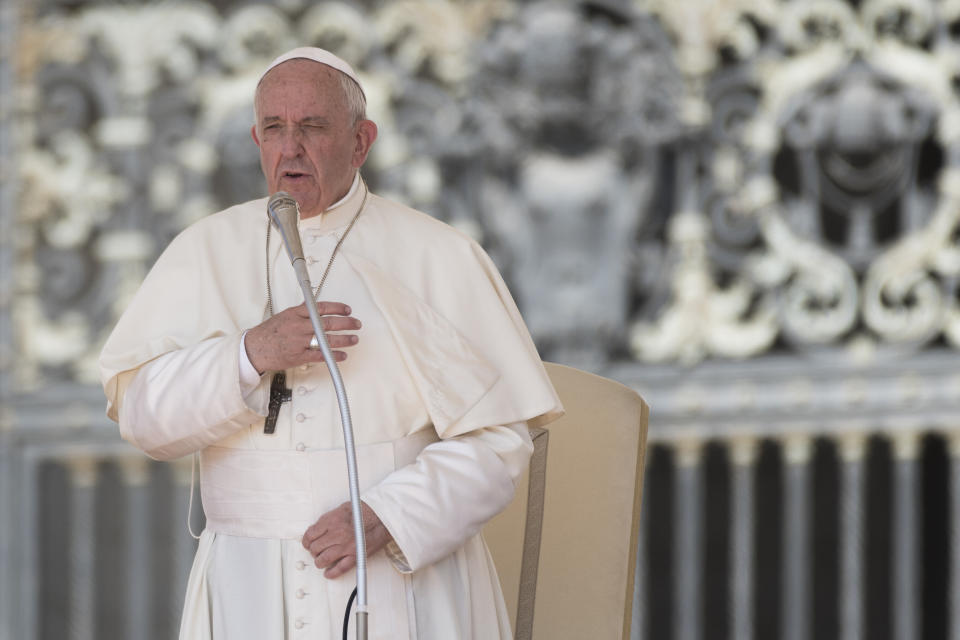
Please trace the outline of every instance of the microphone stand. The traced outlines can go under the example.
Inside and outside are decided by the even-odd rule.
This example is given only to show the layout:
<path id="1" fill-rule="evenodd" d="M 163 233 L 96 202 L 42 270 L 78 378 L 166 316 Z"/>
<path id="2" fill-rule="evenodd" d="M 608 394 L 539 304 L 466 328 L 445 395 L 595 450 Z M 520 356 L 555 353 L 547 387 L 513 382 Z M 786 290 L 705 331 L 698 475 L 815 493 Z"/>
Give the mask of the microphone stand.
<path id="1" fill-rule="evenodd" d="M 297 239 L 295 243 L 299 248 L 299 232 L 296 225 L 299 212 L 297 208 L 292 227 L 289 226 L 290 218 L 282 222 L 270 211 L 280 230 L 300 286 L 318 343 L 333 383 L 339 405 L 347 463 L 349 490 L 357 556 L 356 572 L 357 584 L 356 640 L 367 640 L 367 556 L 359 492 L 359 483 L 352 423 L 346 392 L 339 369 L 328 343 L 321 319 L 313 297 L 313 289 L 302 252 L 292 250 L 293 236 Z"/>
<path id="2" fill-rule="evenodd" d="M 311 304 L 313 300 L 312 286 L 306 273 L 306 268 L 297 269 L 297 264 L 304 265 L 302 257 L 294 266 L 298 273 L 298 280 L 305 297 L 313 328 L 336 392 L 341 418 L 346 456 L 351 507 L 357 555 L 356 575 L 357 585 L 356 636 L 357 640 L 367 640 L 367 559 L 365 539 L 360 502 L 358 473 L 352 423 L 349 407 L 341 375 L 328 343 L 315 302 Z M 299 274 L 302 269 L 304 278 Z"/>

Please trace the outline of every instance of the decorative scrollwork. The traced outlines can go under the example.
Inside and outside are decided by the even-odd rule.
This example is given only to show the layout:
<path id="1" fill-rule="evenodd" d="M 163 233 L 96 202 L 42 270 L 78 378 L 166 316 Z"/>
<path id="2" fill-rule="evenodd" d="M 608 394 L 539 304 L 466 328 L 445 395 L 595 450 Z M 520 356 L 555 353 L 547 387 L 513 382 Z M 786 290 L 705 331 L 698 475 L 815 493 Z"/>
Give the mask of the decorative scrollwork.
<path id="1" fill-rule="evenodd" d="M 22 129 L 15 308 L 21 380 L 87 377 L 103 334 L 159 249 L 186 224 L 230 203 L 261 195 L 264 187 L 249 133 L 254 82 L 270 57 L 295 43 L 327 46 L 354 62 L 367 87 L 369 111 L 381 128 L 366 170 L 373 188 L 448 220 L 482 240 L 504 269 L 545 356 L 589 367 L 628 355 L 644 361 L 693 362 L 706 358 L 749 358 L 772 351 L 843 353 L 853 343 L 921 349 L 940 338 L 960 347 L 956 182 L 960 128 L 959 59 L 954 54 L 960 3 L 911 0 L 785 2 L 781 0 L 481 3 L 416 0 L 385 4 L 287 1 L 273 5 L 223 3 L 42 5 L 23 27 L 20 48 Z M 71 339 L 83 332 L 88 346 L 69 362 L 40 344 L 68 323 Z M 70 323 L 51 300 L 71 299 Z"/>
<path id="2" fill-rule="evenodd" d="M 729 118 L 725 91 L 710 92 L 712 130 L 705 146 L 714 151 L 707 176 L 698 182 L 707 195 L 700 210 L 710 212 L 711 228 L 702 234 L 702 244 L 672 269 L 672 279 L 679 284 L 693 268 L 706 284 L 699 285 L 703 295 L 721 297 L 743 285 L 755 306 L 740 309 L 740 325 L 752 323 L 751 311 L 774 302 L 777 343 L 772 338 L 737 352 L 743 357 L 757 355 L 778 344 L 809 353 L 844 352 L 846 344 L 886 344 L 917 349 L 943 334 L 952 342 L 955 331 L 957 201 L 955 197 L 958 101 L 952 82 L 957 64 L 945 56 L 947 32 L 935 28 L 936 12 L 931 3 L 882 0 L 867 2 L 860 7 L 834 0 L 783 4 L 766 17 L 775 28 L 757 46 L 758 58 L 720 66 L 716 58 L 698 74 L 739 79 L 740 90 L 732 93 L 742 106 L 735 135 L 725 137 L 716 124 Z M 678 343 L 651 356 L 652 328 L 677 322 L 677 315 L 702 313 L 703 306 L 689 305 L 677 290 L 671 302 L 637 320 L 633 348 L 640 359 L 689 360 L 689 344 L 700 344 L 699 357 L 726 356 L 736 349 L 710 342 L 706 325 L 687 336 L 687 346 Z M 730 20 L 694 41 L 680 36 L 677 44 L 698 50 L 706 42 L 720 42 L 730 31 Z M 700 91 L 697 85 L 687 82 L 688 91 Z M 722 288 L 717 282 L 737 283 Z"/>

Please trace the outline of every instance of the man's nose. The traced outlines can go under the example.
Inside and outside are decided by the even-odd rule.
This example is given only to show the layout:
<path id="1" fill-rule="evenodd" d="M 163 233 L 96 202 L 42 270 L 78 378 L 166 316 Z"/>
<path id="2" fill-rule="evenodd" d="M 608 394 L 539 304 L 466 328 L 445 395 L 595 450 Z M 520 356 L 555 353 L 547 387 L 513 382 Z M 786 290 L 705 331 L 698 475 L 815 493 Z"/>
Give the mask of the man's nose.
<path id="1" fill-rule="evenodd" d="M 303 149 L 303 133 L 299 127 L 288 127 L 283 130 L 281 141 L 281 153 L 286 156 L 296 156 L 301 154 Z"/>

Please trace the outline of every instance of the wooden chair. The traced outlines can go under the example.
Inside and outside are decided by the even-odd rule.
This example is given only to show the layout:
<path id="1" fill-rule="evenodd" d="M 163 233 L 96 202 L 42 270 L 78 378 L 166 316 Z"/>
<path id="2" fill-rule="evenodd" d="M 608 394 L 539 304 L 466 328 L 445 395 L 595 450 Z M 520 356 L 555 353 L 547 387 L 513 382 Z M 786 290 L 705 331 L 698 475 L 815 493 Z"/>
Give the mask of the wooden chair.
<path id="1" fill-rule="evenodd" d="M 535 447 L 529 470 L 518 487 L 513 503 L 484 527 L 483 534 L 493 556 L 514 626 L 516 640 L 626 639 L 630 636 L 635 564 L 649 408 L 638 394 L 619 383 L 562 365 L 544 363 L 565 408 L 567 415 L 544 428 L 531 431 Z"/>

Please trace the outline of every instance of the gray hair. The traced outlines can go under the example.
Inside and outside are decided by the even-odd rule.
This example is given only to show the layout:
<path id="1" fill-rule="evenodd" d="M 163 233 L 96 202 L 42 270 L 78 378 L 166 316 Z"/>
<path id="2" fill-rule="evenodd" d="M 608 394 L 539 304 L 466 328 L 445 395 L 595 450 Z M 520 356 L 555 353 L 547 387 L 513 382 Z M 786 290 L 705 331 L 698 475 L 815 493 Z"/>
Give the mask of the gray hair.
<path id="1" fill-rule="evenodd" d="M 365 95 L 359 84 L 346 74 L 338 71 L 338 76 L 346 101 L 348 112 L 352 117 L 352 123 L 355 125 L 366 118 L 366 100 Z"/>
<path id="2" fill-rule="evenodd" d="M 364 92 L 358 83 L 346 74 L 338 70 L 335 70 L 338 81 L 343 93 L 348 113 L 350 116 L 353 127 L 362 120 L 366 119 L 366 100 Z M 254 107 L 255 125 L 259 123 L 259 118 L 257 102 L 263 77 L 257 85 L 254 95 Z"/>

